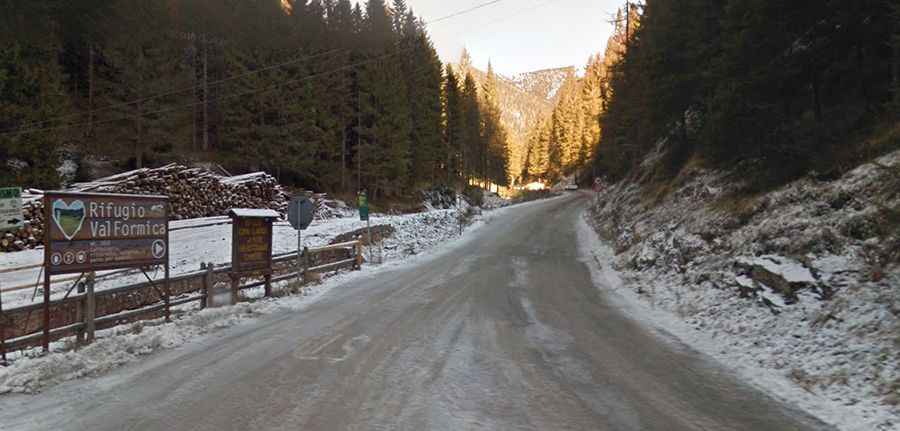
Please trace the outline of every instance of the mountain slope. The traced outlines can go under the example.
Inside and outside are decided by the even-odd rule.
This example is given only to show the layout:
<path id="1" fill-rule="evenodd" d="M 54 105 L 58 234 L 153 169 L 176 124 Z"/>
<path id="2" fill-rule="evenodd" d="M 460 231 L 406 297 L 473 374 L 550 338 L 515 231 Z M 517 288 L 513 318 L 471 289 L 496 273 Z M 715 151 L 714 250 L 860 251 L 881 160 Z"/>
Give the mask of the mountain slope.
<path id="1" fill-rule="evenodd" d="M 559 96 L 559 90 L 568 79 L 575 79 L 575 67 L 549 69 L 519 74 L 512 78 L 497 75 L 497 85 L 502 122 L 509 133 L 510 161 L 510 172 L 515 173 L 521 171 L 526 151 L 527 135 L 533 126 L 551 115 Z M 480 86 L 487 81 L 487 73 L 471 65 L 464 54 L 462 63 L 450 65 L 463 75 L 469 72 Z"/>
<path id="2" fill-rule="evenodd" d="M 575 78 L 576 72 L 575 67 L 569 66 L 570 67 L 556 68 L 518 74 L 508 78 L 508 81 L 523 91 L 532 95 L 540 97 L 555 105 L 558 101 L 560 96 L 559 91 L 567 80 Z"/>

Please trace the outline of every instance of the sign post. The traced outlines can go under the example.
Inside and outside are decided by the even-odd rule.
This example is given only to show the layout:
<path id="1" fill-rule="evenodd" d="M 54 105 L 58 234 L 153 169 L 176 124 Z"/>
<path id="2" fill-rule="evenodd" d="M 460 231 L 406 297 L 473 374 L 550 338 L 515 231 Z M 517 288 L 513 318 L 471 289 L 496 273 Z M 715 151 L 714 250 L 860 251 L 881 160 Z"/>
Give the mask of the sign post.
<path id="1" fill-rule="evenodd" d="M 288 221 L 298 232 L 297 263 L 297 279 L 298 285 L 302 280 L 302 274 L 303 270 L 302 261 L 303 248 L 302 243 L 302 231 L 309 227 L 314 218 L 314 211 L 315 207 L 313 202 L 305 195 L 298 195 L 291 199 L 288 210 Z"/>
<path id="2" fill-rule="evenodd" d="M 0 232 L 17 229 L 23 225 L 24 221 L 22 210 L 21 189 L 17 187 L 11 187 L 9 188 L 0 188 Z M 6 366 L 7 362 L 6 354 L 5 339 L 6 316 L 3 314 L 2 301 L 2 294 L 0 294 L 0 366 Z"/>
<path id="3" fill-rule="evenodd" d="M 364 191 L 360 191 L 358 198 L 358 205 L 360 217 L 360 221 L 366 221 L 367 235 L 368 246 L 369 254 L 369 262 L 373 261 L 372 243 L 372 239 L 369 216 L 369 206 L 366 191 L 362 190 Z"/>
<path id="4" fill-rule="evenodd" d="M 271 276 L 273 272 L 272 261 L 272 228 L 274 220 L 280 217 L 279 213 L 273 210 L 251 209 L 231 209 L 228 214 L 233 220 L 232 257 L 232 293 L 231 297 L 232 305 L 238 302 L 238 290 L 240 278 L 254 273 L 263 275 L 265 279 L 265 296 L 271 296 Z"/>
<path id="5" fill-rule="evenodd" d="M 142 268 L 161 265 L 165 266 L 165 277 L 163 299 L 168 305 L 169 277 L 169 198 L 164 196 L 55 192 L 47 192 L 44 196 L 45 227 L 44 268 L 44 295 L 43 348 L 45 352 L 49 351 L 50 331 L 50 286 L 51 276 L 56 275 L 128 268 Z M 170 312 L 166 306 L 166 316 Z"/>

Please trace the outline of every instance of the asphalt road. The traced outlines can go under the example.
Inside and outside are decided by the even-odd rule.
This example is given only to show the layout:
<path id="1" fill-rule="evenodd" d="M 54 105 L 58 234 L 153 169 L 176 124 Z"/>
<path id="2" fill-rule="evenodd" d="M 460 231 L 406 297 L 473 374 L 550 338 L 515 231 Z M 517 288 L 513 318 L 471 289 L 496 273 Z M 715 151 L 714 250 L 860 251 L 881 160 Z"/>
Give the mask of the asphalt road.
<path id="1" fill-rule="evenodd" d="M 589 270 L 577 257 L 576 221 L 587 202 L 580 194 L 519 208 L 481 230 L 477 236 L 418 265 L 386 272 L 335 289 L 301 313 L 284 313 L 224 331 L 204 341 L 153 356 L 143 363 L 129 366 L 102 377 L 66 383 L 38 395 L 0 398 L 1 429 L 92 430 L 637 430 L 822 430 L 828 427 L 742 383 L 706 357 L 677 342 L 662 339 L 606 300 L 605 293 L 592 285 Z"/>

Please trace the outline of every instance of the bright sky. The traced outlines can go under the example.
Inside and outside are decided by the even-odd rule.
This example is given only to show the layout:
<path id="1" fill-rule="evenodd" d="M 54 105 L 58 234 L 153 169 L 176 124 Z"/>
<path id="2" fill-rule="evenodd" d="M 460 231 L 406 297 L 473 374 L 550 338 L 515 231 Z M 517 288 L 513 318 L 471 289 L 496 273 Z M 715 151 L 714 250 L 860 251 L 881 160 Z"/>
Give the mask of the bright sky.
<path id="1" fill-rule="evenodd" d="M 443 60 L 457 62 L 464 45 L 470 52 L 476 67 L 485 68 L 489 58 L 498 72 L 507 75 L 549 68 L 565 66 L 583 67 L 591 54 L 604 51 L 607 40 L 613 29 L 611 22 L 617 9 L 624 6 L 624 0 L 503 0 L 496 4 L 428 26 L 428 30 Z M 416 14 L 427 21 L 437 19 L 485 3 L 490 0 L 406 0 Z"/>

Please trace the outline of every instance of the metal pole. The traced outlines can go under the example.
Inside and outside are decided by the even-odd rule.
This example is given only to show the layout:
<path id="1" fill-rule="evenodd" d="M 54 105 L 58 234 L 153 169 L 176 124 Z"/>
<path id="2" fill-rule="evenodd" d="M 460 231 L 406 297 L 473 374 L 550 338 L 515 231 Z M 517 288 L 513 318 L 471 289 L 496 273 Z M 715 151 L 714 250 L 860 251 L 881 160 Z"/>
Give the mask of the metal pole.
<path id="1" fill-rule="evenodd" d="M 368 216 L 367 218 L 367 227 L 368 243 L 369 259 L 370 265 L 373 261 L 373 257 L 372 246 L 373 240 L 370 227 L 370 222 Z"/>
<path id="2" fill-rule="evenodd" d="M 95 338 L 95 318 L 96 314 L 95 285 L 95 272 L 89 272 L 86 282 L 87 291 L 86 293 L 85 320 L 84 320 L 86 331 L 86 339 L 88 343 L 92 343 Z"/>
<path id="3" fill-rule="evenodd" d="M 170 322 L 171 313 L 170 306 L 170 272 L 171 244 L 170 223 L 167 219 L 166 239 L 166 259 L 164 273 L 165 280 L 164 284 L 165 322 Z M 167 208 L 167 218 L 169 214 Z"/>
<path id="4" fill-rule="evenodd" d="M 302 283 L 302 250 L 303 252 L 302 243 L 302 230 L 298 229 L 298 235 L 297 258 L 297 283 L 300 284 Z"/>
<path id="5" fill-rule="evenodd" d="M 43 326 L 42 349 L 45 354 L 49 353 L 50 333 L 50 288 L 51 282 L 50 271 L 44 271 L 43 314 Z M 49 231 L 45 235 L 49 237 Z"/>
<path id="6" fill-rule="evenodd" d="M 462 200 L 460 195 L 458 193 L 457 197 L 458 219 L 459 235 L 462 236 L 463 232 L 463 221 L 462 204 Z"/>
<path id="7" fill-rule="evenodd" d="M 44 222 L 46 227 L 44 237 L 44 264 L 42 268 L 44 276 L 44 290 L 43 294 L 44 298 L 43 311 L 43 322 L 42 349 L 44 354 L 49 353 L 50 333 L 50 285 L 51 281 L 50 270 L 50 257 L 48 253 L 50 249 L 50 243 L 51 229 L 49 229 L 50 212 L 50 202 L 46 194 L 43 200 Z"/>

